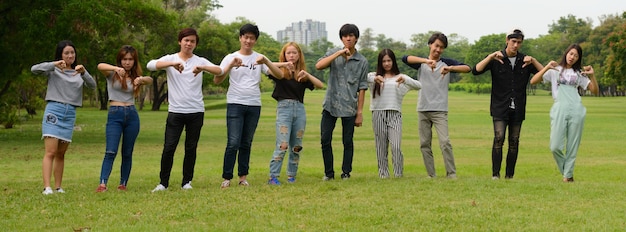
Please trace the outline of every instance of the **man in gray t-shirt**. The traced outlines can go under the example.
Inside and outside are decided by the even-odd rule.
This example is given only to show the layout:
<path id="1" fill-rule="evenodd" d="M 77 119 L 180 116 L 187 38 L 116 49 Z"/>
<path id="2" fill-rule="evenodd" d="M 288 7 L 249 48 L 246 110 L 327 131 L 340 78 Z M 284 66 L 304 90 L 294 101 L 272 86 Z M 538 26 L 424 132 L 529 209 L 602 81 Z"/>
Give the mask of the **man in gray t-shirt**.
<path id="1" fill-rule="evenodd" d="M 420 146 L 426 170 L 429 177 L 436 177 L 433 154 L 431 146 L 432 142 L 432 128 L 434 124 L 439 140 L 439 145 L 442 151 L 446 170 L 446 176 L 449 178 L 456 178 L 456 170 L 452 148 L 448 133 L 448 87 L 450 80 L 450 72 L 466 73 L 471 71 L 471 67 L 455 60 L 440 57 L 447 46 L 447 37 L 442 33 L 436 32 L 429 38 L 428 43 L 430 50 L 428 59 L 414 56 L 403 56 L 403 62 L 413 68 L 419 70 L 419 80 L 422 84 L 422 88 L 419 93 L 418 111 Z"/>

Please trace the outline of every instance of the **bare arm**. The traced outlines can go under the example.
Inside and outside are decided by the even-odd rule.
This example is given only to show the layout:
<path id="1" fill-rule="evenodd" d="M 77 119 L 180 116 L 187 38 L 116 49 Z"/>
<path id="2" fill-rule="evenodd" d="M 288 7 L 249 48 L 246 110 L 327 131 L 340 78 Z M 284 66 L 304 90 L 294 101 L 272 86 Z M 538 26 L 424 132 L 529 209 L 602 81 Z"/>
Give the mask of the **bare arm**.
<path id="1" fill-rule="evenodd" d="M 594 75 L 594 71 L 592 67 L 593 66 L 584 66 L 583 69 L 582 73 L 588 76 L 590 80 L 590 82 L 587 87 L 592 93 L 592 94 L 597 95 L 599 91 L 599 87 L 598 86 L 597 81 Z"/>
<path id="2" fill-rule="evenodd" d="M 315 66 L 317 70 L 321 70 L 326 68 L 329 67 L 333 60 L 340 56 L 343 56 L 351 54 L 350 53 L 348 48 L 345 48 L 340 50 L 328 56 L 321 59 L 317 62 Z"/>
<path id="3" fill-rule="evenodd" d="M 502 59 L 503 57 L 502 53 L 499 51 L 497 51 L 490 54 L 478 63 L 476 64 L 475 69 L 476 72 L 483 72 L 486 67 L 493 59 L 497 60 L 501 63 L 503 63 Z"/>
<path id="4" fill-rule="evenodd" d="M 301 82 L 309 81 L 313 84 L 315 88 L 319 89 L 324 87 L 324 84 L 319 79 L 307 72 L 303 70 L 302 70 L 298 73 L 296 81 Z"/>
<path id="5" fill-rule="evenodd" d="M 355 126 L 358 127 L 362 126 L 363 118 L 362 114 L 363 104 L 364 106 L 365 91 L 364 89 L 360 89 L 359 92 L 357 108 L 357 112 L 355 122 Z"/>
<path id="6" fill-rule="evenodd" d="M 554 61 L 550 61 L 546 66 L 541 69 L 531 78 L 530 83 L 532 85 L 540 83 L 544 74 L 550 69 L 554 68 L 559 64 Z"/>

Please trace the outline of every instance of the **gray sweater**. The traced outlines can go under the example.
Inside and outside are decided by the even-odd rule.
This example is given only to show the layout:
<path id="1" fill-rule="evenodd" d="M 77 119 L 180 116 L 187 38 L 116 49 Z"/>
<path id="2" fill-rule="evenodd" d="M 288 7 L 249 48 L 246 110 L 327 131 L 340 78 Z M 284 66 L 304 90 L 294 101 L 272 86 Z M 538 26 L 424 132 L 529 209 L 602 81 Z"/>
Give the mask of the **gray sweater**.
<path id="1" fill-rule="evenodd" d="M 82 99 L 83 93 L 82 89 L 83 85 L 90 89 L 95 89 L 96 83 L 92 76 L 86 71 L 82 74 L 77 74 L 75 70 L 61 70 L 55 67 L 54 62 L 45 62 L 31 66 L 31 72 L 38 75 L 42 74 L 48 77 L 48 86 L 45 101 L 53 101 L 70 104 L 78 107 L 82 106 Z"/>

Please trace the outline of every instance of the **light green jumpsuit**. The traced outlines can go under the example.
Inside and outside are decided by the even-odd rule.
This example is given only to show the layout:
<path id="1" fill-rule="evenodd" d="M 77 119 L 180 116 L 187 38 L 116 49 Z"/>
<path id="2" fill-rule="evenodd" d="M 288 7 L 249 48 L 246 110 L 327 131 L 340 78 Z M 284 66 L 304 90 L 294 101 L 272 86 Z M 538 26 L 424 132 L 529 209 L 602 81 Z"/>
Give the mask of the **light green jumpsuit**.
<path id="1" fill-rule="evenodd" d="M 564 178 L 573 178 L 574 165 L 582 135 L 586 109 L 583 105 L 577 87 L 580 86 L 586 89 L 588 82 L 588 78 L 577 73 L 575 78 L 568 80 L 562 77 L 563 73 L 554 70 L 550 70 L 554 72 L 558 72 L 556 78 L 559 78 L 551 83 L 557 84 L 558 92 L 553 105 L 550 111 L 551 126 L 550 143 L 550 149 L 553 155 L 559 170 Z M 544 81 L 548 81 L 546 76 L 544 74 Z M 569 74 L 573 74 L 570 69 Z"/>

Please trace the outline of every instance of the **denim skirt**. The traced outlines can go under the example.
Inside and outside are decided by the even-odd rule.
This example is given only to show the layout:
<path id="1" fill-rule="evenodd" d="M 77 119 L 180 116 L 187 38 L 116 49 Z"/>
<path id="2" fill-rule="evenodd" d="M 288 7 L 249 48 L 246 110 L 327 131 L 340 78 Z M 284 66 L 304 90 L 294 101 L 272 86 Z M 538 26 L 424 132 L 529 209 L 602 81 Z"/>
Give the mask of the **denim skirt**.
<path id="1" fill-rule="evenodd" d="M 63 103 L 52 101 L 48 101 L 44 114 L 42 122 L 42 139 L 46 137 L 53 137 L 66 142 L 71 142 L 73 133 L 74 125 L 76 118 L 76 107 L 70 104 Z"/>

